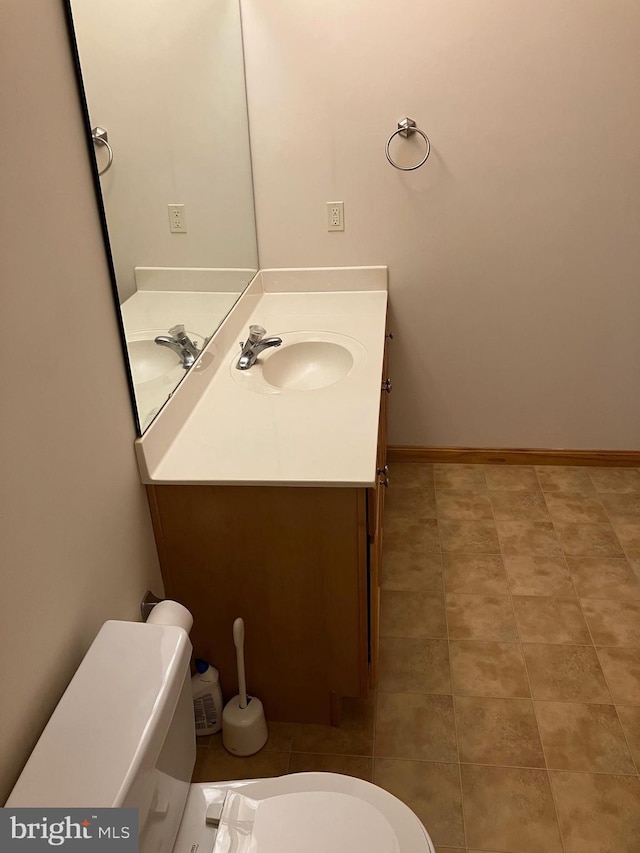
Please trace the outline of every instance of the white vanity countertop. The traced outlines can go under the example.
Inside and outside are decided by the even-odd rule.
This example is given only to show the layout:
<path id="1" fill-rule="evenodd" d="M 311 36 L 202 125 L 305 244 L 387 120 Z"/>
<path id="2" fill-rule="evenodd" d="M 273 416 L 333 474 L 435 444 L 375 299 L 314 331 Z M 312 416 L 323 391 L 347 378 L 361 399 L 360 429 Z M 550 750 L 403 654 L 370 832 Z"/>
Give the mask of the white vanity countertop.
<path id="1" fill-rule="evenodd" d="M 217 332 L 197 364 L 136 446 L 143 482 L 158 484 L 301 485 L 357 487 L 374 485 L 376 474 L 376 455 L 387 300 L 387 267 L 261 271 Z M 251 388 L 248 373 L 233 375 L 240 351 L 238 341 L 246 338 L 250 323 L 265 326 L 268 336 L 294 332 L 331 333 L 357 339 L 362 357 L 345 379 L 317 390 L 268 393 Z M 279 350 L 265 350 L 264 357 Z"/>

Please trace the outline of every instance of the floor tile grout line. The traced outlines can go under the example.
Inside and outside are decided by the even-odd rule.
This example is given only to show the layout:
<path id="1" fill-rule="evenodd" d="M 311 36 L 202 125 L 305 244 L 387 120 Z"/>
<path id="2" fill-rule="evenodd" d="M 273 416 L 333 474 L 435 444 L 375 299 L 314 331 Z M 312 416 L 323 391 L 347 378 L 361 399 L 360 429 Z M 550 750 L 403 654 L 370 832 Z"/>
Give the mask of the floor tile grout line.
<path id="1" fill-rule="evenodd" d="M 611 705 L 616 703 L 609 700 L 605 701 L 599 701 L 581 702 L 571 699 L 538 698 L 531 695 L 508 696 L 497 694 L 463 693 L 464 692 L 444 693 L 437 693 L 425 691 L 417 691 L 397 690 L 393 691 L 387 690 L 381 690 L 378 692 L 388 695 L 395 695 L 446 696 L 458 696 L 464 698 L 493 699 L 512 699 L 517 700 L 530 699 L 535 702 L 552 702 L 556 704 L 581 704 L 604 705 Z M 624 707 L 636 708 L 640 708 L 640 703 L 624 702 L 619 702 L 618 704 Z M 291 750 L 295 752 L 308 750 Z M 515 642 L 511 645 L 521 645 Z"/>
<path id="2" fill-rule="evenodd" d="M 635 573 L 631 565 L 631 558 L 627 552 L 625 546 L 620 540 L 617 531 L 615 527 L 615 522 L 611 518 L 609 511 L 604 503 L 605 502 L 601 499 L 608 521 L 613 531 L 617 541 L 627 562 L 628 567 L 635 577 Z M 595 483 L 594 486 L 595 489 Z"/>
<path id="3" fill-rule="evenodd" d="M 457 715 L 456 709 L 454 679 L 452 661 L 448 614 L 447 611 L 447 595 L 445 579 L 445 572 L 444 559 L 440 535 L 438 535 L 438 541 L 440 545 L 440 554 L 442 566 L 442 588 L 444 605 L 445 623 L 447 638 L 447 646 L 451 687 L 451 701 L 456 749 L 459 788 L 460 790 L 460 804 L 462 821 L 463 839 L 463 846 L 466 851 L 467 848 L 467 824 L 465 816 L 464 799 L 465 801 L 462 777 L 462 766 L 460 760 L 460 747 L 458 735 Z M 436 513 L 438 504 L 436 491 Z M 435 485 L 435 470 L 434 472 L 434 487 Z M 437 522 L 439 527 L 439 516 Z"/>
<path id="4" fill-rule="evenodd" d="M 479 639 L 464 637 L 451 637 L 450 639 L 456 642 L 485 643 L 490 643 L 494 644 L 503 643 L 519 643 L 523 646 L 543 645 L 546 646 L 558 646 L 576 648 L 592 648 L 595 646 L 591 643 L 576 643 L 548 642 L 535 641 Z M 597 648 L 623 649 L 639 651 L 640 646 L 636 645 L 613 645 L 609 643 L 607 644 L 599 644 Z M 448 639 L 445 637 L 411 637 L 392 635 L 380 635 L 386 638 L 399 639 Z M 615 603 L 619 603 L 620 599 L 587 599 L 601 601 L 606 600 Z M 387 590 L 393 592 L 415 592 L 410 590 Z M 552 597 L 544 596 L 526 596 L 528 597 L 539 598 L 543 599 Z M 571 601 L 575 601 L 574 597 L 565 597 Z M 451 593 L 451 595 L 459 595 L 459 593 Z"/>
<path id="5" fill-rule="evenodd" d="M 548 784 L 551 794 L 561 844 L 563 851 L 566 851 L 565 840 L 562 831 L 559 808 L 553 784 L 547 753 L 544 742 L 538 714 L 526 656 L 523 648 L 523 656 L 525 671 L 532 698 L 533 710 L 546 768 Z M 545 495 L 537 468 L 534 468 L 535 473 L 538 484 L 541 490 L 547 511 L 549 510 Z M 559 540 L 553 520 L 551 522 L 555 537 Z M 568 572 L 568 567 L 564 553 L 564 549 L 560 546 L 565 564 Z"/>
<path id="6" fill-rule="evenodd" d="M 440 764 L 485 767 L 521 770 L 529 770 L 547 773 L 556 772 L 588 776 L 610 776 L 626 778 L 636 778 L 636 772 L 627 773 L 593 770 L 586 770 L 519 764 L 492 763 L 465 761 L 458 762 L 445 760 L 409 758 L 405 756 L 381 756 L 380 760 L 419 764 Z M 343 757 L 335 754 L 327 754 L 333 757 Z M 326 755 L 322 753 L 317 755 Z"/>

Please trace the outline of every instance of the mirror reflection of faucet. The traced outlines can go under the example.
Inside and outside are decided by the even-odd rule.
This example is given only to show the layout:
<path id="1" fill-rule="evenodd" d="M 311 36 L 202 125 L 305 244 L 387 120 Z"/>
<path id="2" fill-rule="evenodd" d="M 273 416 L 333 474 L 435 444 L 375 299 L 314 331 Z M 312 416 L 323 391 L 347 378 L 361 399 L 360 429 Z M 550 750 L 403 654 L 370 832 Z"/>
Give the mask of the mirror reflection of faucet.
<path id="1" fill-rule="evenodd" d="M 196 343 L 189 338 L 185 331 L 184 325 L 179 324 L 170 328 L 167 335 L 158 336 L 154 339 L 156 344 L 167 347 L 174 351 L 181 359 L 183 368 L 186 370 L 192 366 L 201 352 Z"/>
<path id="2" fill-rule="evenodd" d="M 282 343 L 282 339 L 278 337 L 265 337 L 266 331 L 263 326 L 255 325 L 250 325 L 249 330 L 249 336 L 245 342 L 240 342 L 241 353 L 236 366 L 238 370 L 248 370 L 255 362 L 259 354 L 265 349 L 273 347 L 279 347 Z"/>

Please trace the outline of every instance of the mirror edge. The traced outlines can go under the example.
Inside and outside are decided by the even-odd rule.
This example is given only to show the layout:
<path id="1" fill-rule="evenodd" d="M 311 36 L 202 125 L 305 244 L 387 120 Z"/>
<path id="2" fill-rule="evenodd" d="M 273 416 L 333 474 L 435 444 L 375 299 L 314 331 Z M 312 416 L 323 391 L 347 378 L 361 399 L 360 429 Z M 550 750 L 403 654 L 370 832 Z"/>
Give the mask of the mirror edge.
<path id="1" fill-rule="evenodd" d="M 61 0 L 65 16 L 67 33 L 76 82 L 76 89 L 84 126 L 86 146 L 92 177 L 93 184 L 109 275 L 125 371 L 130 398 L 133 419 L 137 437 L 142 435 L 140 420 L 136 404 L 132 373 L 128 353 L 124 326 L 116 281 L 115 270 L 107 226 L 106 216 L 96 161 L 91 138 L 91 129 L 85 90 L 81 72 L 79 53 L 74 27 L 71 0 Z"/>

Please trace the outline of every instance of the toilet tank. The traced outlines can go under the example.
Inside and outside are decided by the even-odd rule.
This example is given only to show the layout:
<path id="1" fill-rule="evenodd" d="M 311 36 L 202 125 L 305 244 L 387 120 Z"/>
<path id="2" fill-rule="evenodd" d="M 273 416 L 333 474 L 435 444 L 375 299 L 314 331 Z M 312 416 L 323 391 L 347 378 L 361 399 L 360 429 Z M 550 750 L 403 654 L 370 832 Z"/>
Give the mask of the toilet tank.
<path id="1" fill-rule="evenodd" d="M 178 627 L 115 621 L 105 622 L 63 695 L 6 803 L 7 807 L 135 807 L 139 809 L 140 853 L 171 853 L 182 816 L 195 760 L 195 735 L 189 666 L 191 646 L 187 633 Z"/>

